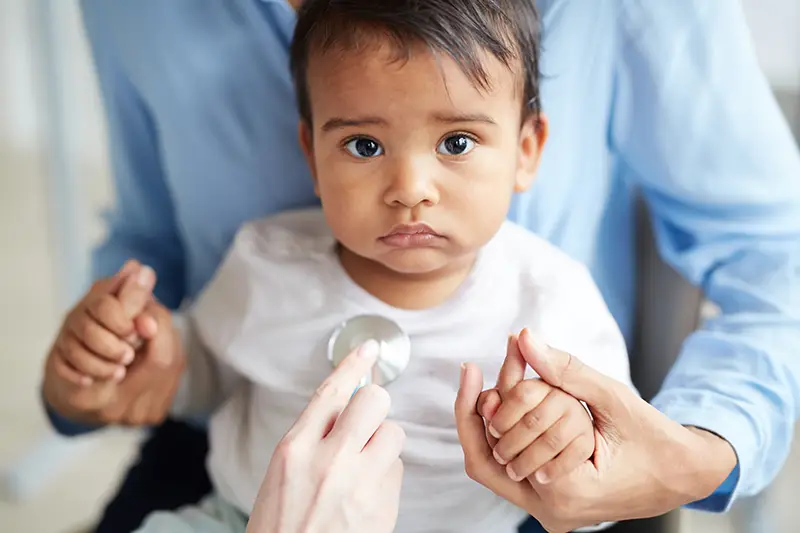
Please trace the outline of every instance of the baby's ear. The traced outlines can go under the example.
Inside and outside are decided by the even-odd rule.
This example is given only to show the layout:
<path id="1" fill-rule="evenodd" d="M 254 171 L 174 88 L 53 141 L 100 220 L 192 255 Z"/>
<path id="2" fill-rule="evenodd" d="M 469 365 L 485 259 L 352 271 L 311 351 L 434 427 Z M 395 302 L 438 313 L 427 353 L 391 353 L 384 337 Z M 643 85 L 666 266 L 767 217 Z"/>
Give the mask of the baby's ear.
<path id="1" fill-rule="evenodd" d="M 532 183 L 539 166 L 541 155 L 549 133 L 549 125 L 547 117 L 543 114 L 529 116 L 523 123 L 521 128 L 520 137 L 519 159 L 516 179 L 514 188 L 515 192 L 522 192 L 528 189 Z"/>
<path id="2" fill-rule="evenodd" d="M 314 187 L 315 193 L 319 196 L 318 182 L 317 177 L 317 172 L 314 155 L 313 136 L 312 125 L 302 118 L 299 123 L 298 132 L 300 146 L 304 154 L 314 182 Z"/>

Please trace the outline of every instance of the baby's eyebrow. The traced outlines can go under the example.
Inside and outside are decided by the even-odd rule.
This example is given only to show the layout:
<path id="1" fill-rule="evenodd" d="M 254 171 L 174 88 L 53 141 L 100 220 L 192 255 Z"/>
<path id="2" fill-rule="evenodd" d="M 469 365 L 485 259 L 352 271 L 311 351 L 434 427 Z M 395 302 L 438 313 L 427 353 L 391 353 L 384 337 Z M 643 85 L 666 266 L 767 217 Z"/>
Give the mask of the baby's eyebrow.
<path id="1" fill-rule="evenodd" d="M 449 113 L 435 113 L 431 116 L 435 121 L 449 124 L 456 123 L 473 123 L 478 122 L 493 125 L 497 125 L 497 122 L 489 116 L 481 113 L 469 113 L 461 114 L 457 113 L 453 114 Z"/>
<path id="2" fill-rule="evenodd" d="M 386 120 L 380 117 L 368 116 L 367 117 L 349 118 L 334 117 L 325 122 L 325 123 L 322 127 L 322 132 L 329 132 L 335 130 L 351 127 L 361 127 L 369 125 L 382 125 L 384 126 L 388 124 Z"/>

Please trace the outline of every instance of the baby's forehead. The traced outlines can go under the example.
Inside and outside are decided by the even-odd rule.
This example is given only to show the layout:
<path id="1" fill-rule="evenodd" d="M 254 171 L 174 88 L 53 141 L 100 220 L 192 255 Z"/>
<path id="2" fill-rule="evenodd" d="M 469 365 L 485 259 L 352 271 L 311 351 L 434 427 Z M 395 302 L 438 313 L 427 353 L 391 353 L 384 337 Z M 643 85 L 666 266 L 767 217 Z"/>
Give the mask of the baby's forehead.
<path id="1" fill-rule="evenodd" d="M 406 42 L 390 36 L 372 33 L 362 37 L 354 36 L 342 42 L 329 43 L 326 47 L 314 47 L 310 50 L 307 67 L 307 77 L 313 98 L 315 84 L 326 93 L 339 89 L 348 92 L 369 91 L 388 84 L 394 87 L 427 85 L 431 90 L 444 89 L 447 93 L 458 90 L 462 97 L 469 95 L 481 99 L 500 95 L 517 103 L 521 103 L 524 87 L 524 76 L 521 63 L 515 60 L 507 63 L 486 51 L 476 47 L 460 52 L 461 56 L 456 56 L 445 50 L 438 49 L 418 40 Z"/>

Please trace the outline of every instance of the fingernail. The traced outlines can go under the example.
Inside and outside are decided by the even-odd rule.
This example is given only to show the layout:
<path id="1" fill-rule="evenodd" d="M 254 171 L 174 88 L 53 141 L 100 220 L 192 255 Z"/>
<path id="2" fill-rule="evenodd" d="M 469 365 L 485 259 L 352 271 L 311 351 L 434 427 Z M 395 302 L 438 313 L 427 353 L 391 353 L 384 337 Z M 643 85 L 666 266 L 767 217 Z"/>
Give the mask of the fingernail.
<path id="1" fill-rule="evenodd" d="M 147 289 L 151 289 L 154 284 L 155 278 L 155 272 L 151 267 L 147 266 L 142 266 L 139 273 L 137 281 L 140 287 Z"/>
<path id="2" fill-rule="evenodd" d="M 133 348 L 127 345 L 123 354 L 122 360 L 122 364 L 126 366 L 130 365 L 133 361 L 135 354 Z"/>
<path id="3" fill-rule="evenodd" d="M 522 477 L 518 476 L 514 471 L 510 464 L 506 468 L 506 470 L 508 475 L 513 481 L 517 482 L 521 481 Z"/>
<path id="4" fill-rule="evenodd" d="M 501 437 L 501 435 L 490 423 L 489 427 L 489 431 L 492 436 L 498 439 L 502 438 Z"/>
<path id="5" fill-rule="evenodd" d="M 495 451 L 497 450 L 493 450 L 493 455 L 496 461 L 501 465 L 506 465 L 507 462 Z"/>
<path id="6" fill-rule="evenodd" d="M 359 347 L 358 355 L 363 358 L 369 359 L 373 359 L 378 357 L 380 350 L 380 345 L 375 339 L 371 339 L 362 344 L 360 348 Z"/>
<path id="7" fill-rule="evenodd" d="M 114 380 L 118 382 L 122 381 L 124 378 L 126 373 L 126 369 L 123 367 L 118 367 L 115 371 L 113 377 Z"/>
<path id="8" fill-rule="evenodd" d="M 545 484 L 549 483 L 550 479 L 550 478 L 544 471 L 540 470 L 538 471 L 537 471 L 535 475 L 535 479 L 541 484 Z"/>

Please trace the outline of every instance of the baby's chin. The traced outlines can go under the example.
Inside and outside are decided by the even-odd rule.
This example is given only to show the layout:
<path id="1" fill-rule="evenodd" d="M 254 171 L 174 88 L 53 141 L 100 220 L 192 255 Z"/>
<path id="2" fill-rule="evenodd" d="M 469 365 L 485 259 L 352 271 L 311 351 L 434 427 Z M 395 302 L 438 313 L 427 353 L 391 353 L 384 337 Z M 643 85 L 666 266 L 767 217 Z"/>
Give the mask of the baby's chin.
<path id="1" fill-rule="evenodd" d="M 416 249 L 396 250 L 373 260 L 379 263 L 385 268 L 401 276 L 407 276 L 411 279 L 431 279 L 441 276 L 447 276 L 463 265 L 462 258 L 452 258 L 440 249 L 420 248 Z"/>

